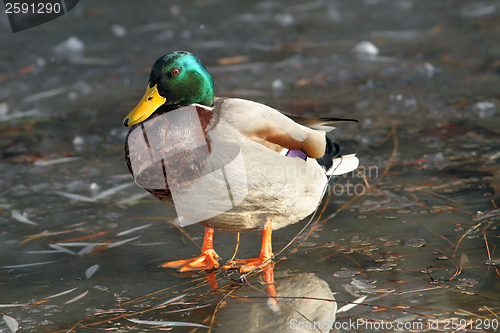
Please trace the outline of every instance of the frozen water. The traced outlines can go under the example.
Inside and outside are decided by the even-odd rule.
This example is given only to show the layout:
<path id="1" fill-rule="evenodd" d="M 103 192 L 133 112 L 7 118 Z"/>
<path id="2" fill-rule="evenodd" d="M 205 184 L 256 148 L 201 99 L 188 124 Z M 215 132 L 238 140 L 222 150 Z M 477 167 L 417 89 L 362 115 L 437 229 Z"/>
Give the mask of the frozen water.
<path id="1" fill-rule="evenodd" d="M 465 318 L 492 316 L 484 307 L 496 309 L 499 291 L 495 282 L 499 243 L 498 150 L 498 111 L 499 64 L 495 57 L 499 29 L 498 4 L 493 1 L 469 2 L 367 0 L 363 1 L 330 1 L 252 2 L 197 1 L 190 3 L 121 1 L 119 6 L 108 0 L 90 0 L 80 3 L 65 16 L 25 32 L 13 34 L 6 28 L 0 31 L 3 61 L 0 70 L 0 252 L 3 260 L 2 305 L 35 301 L 79 287 L 71 293 L 5 313 L 20 321 L 23 331 L 66 331 L 82 320 L 73 331 L 105 330 L 124 324 L 119 320 L 86 327 L 82 326 L 149 308 L 143 319 L 160 320 L 164 310 L 153 307 L 186 292 L 185 304 L 174 304 L 175 310 L 202 305 L 207 309 L 168 313 L 169 319 L 202 323 L 224 297 L 237 308 L 259 302 L 225 297 L 228 289 L 223 287 L 239 276 L 216 275 L 221 288 L 202 300 L 209 288 L 200 280 L 205 274 L 191 275 L 158 268 L 163 262 L 195 257 L 203 240 L 203 226 L 191 225 L 179 230 L 171 223 L 177 215 L 135 185 L 122 156 L 127 131 L 121 122 L 142 96 L 154 60 L 173 49 L 190 51 L 200 58 L 214 77 L 216 96 L 248 98 L 295 115 L 356 118 L 361 124 L 334 124 L 338 129 L 327 134 L 340 143 L 345 155 L 355 152 L 362 158 L 367 183 L 355 173 L 337 180 L 344 192 L 326 197 L 313 220 L 323 227 L 305 230 L 309 237 L 294 253 L 283 252 L 276 258 L 275 279 L 313 269 L 343 301 L 353 301 L 353 294 L 385 293 L 383 298 L 373 294 L 363 301 L 379 309 L 358 304 L 348 318 L 407 320 L 414 314 L 403 315 L 404 307 L 421 317 L 438 315 L 443 319 L 460 309 L 474 313 Z M 235 253 L 235 234 L 216 230 L 213 244 L 223 263 Z M 258 257 L 261 234 L 257 231 L 241 234 L 237 258 Z M 273 232 L 273 250 L 277 253 L 308 223 L 304 221 Z M 425 268 L 435 264 L 432 278 L 448 282 L 455 288 L 433 289 Z M 256 274 L 236 288 L 264 288 Z M 120 37 L 113 32 L 112 25 L 126 26 L 126 35 Z M 368 42 L 361 55 L 352 50 L 361 40 Z M 86 269 L 99 264 L 99 270 L 86 281 Z M 222 59 L 238 59 L 243 62 L 221 66 Z M 18 211 L 17 218 L 35 222 L 38 226 L 13 219 L 12 210 Z M 68 305 L 63 304 L 90 289 L 86 296 Z M 245 331 L 238 321 L 226 331 Z M 112 312 L 104 318 L 92 317 L 97 312 Z M 366 191 L 360 197 L 351 191 L 355 187 Z M 377 286 L 370 289 L 368 279 L 378 279 Z M 0 317 L 0 330 L 10 331 Z M 404 294 L 386 294 L 393 287 Z M 135 301 L 125 304 L 117 301 L 129 297 Z M 61 246 L 73 243 L 88 244 L 75 247 Z M 137 324 L 136 329 L 153 330 Z"/>

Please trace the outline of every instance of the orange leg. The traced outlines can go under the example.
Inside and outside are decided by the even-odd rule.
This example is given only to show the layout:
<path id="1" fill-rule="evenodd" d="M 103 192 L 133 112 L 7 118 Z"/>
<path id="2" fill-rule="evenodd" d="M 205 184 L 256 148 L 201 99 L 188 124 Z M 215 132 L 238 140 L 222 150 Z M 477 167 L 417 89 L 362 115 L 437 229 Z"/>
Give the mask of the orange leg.
<path id="1" fill-rule="evenodd" d="M 213 248 L 213 237 L 214 229 L 209 227 L 205 227 L 204 241 L 202 247 L 202 254 L 197 257 L 189 259 L 173 261 L 169 262 L 163 264 L 162 267 L 177 268 L 181 272 L 196 271 L 213 269 L 220 268 L 217 260 L 219 257 Z"/>
<path id="2" fill-rule="evenodd" d="M 263 235 L 262 238 L 262 243 L 261 250 L 259 258 L 245 259 L 236 259 L 227 263 L 223 268 L 239 268 L 241 273 L 245 273 L 249 272 L 258 266 L 265 262 L 273 256 L 272 249 L 272 243 L 271 239 L 272 231 L 272 220 L 269 219 L 265 224 L 262 230 Z M 272 262 L 269 260 L 268 264 Z"/>

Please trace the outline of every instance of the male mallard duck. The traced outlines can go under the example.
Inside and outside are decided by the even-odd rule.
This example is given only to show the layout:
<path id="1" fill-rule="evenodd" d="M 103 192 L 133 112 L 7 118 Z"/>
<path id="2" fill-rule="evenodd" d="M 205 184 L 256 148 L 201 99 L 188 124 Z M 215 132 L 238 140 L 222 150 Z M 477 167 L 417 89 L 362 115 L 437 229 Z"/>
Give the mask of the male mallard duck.
<path id="1" fill-rule="evenodd" d="M 240 268 L 241 273 L 248 272 L 272 257 L 271 236 L 272 228 L 276 229 L 295 223 L 311 214 L 321 202 L 329 176 L 344 174 L 358 167 L 358 159 L 353 155 L 341 156 L 339 145 L 326 137 L 325 132 L 310 128 L 340 121 L 358 121 L 348 119 L 303 117 L 288 115 L 256 102 L 233 98 L 214 98 L 212 78 L 198 58 L 187 52 L 173 52 L 160 57 L 152 67 L 147 90 L 141 101 L 124 119 L 124 126 L 131 126 L 125 145 L 125 155 L 128 167 L 136 182 L 164 203 L 176 209 L 181 222 L 190 223 L 198 222 L 205 226 L 202 254 L 195 258 L 164 263 L 163 267 L 178 268 L 180 272 L 218 268 L 218 256 L 213 248 L 213 229 L 239 232 L 262 229 L 263 235 L 260 257 L 255 259 L 236 260 L 228 264 Z"/>

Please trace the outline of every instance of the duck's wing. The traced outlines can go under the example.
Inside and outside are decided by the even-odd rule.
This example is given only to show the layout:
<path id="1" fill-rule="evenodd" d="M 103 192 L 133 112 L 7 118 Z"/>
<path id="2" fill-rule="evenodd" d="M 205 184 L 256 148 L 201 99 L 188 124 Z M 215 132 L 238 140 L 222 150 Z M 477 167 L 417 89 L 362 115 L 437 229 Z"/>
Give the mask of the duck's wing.
<path id="1" fill-rule="evenodd" d="M 304 152 L 308 157 L 315 158 L 321 158 L 325 153 L 326 141 L 324 133 L 308 127 L 312 125 L 321 126 L 333 122 L 337 122 L 341 120 L 340 118 L 331 118 L 295 117 L 298 121 L 268 106 L 247 100 L 229 98 L 231 99 L 225 99 L 221 105 L 221 116 L 231 123 L 238 131 L 250 139 L 257 142 L 273 144 L 291 150 L 299 150 Z"/>

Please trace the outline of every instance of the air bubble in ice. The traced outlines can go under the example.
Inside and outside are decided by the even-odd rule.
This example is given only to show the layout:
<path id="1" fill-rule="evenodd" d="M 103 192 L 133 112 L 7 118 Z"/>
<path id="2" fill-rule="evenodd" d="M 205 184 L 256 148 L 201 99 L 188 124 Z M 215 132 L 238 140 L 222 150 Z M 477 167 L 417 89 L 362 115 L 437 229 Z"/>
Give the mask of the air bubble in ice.
<path id="1" fill-rule="evenodd" d="M 78 99 L 78 95 L 77 93 L 73 91 L 73 92 L 68 93 L 68 99 L 71 101 L 76 101 Z"/>
<path id="2" fill-rule="evenodd" d="M 358 274 L 360 274 L 360 272 L 359 271 L 349 270 L 351 269 L 348 269 L 344 270 L 338 271 L 333 274 L 336 277 L 342 278 L 349 277 L 353 277 Z"/>
<path id="3" fill-rule="evenodd" d="M 8 104 L 7 102 L 3 102 L 1 103 L 0 104 L 0 116 L 4 116 L 7 115 L 7 114 L 9 110 Z"/>
<path id="4" fill-rule="evenodd" d="M 81 136 L 76 136 L 73 140 L 73 142 L 72 142 L 76 150 L 78 151 L 82 150 L 85 143 L 85 141 L 83 137 Z"/>
<path id="5" fill-rule="evenodd" d="M 413 247 L 420 247 L 424 246 L 427 242 L 425 239 L 421 239 L 414 238 L 407 240 L 405 243 L 406 246 Z"/>
<path id="6" fill-rule="evenodd" d="M 116 37 L 121 38 L 125 37 L 127 33 L 126 28 L 120 25 L 116 24 L 115 24 L 111 26 L 111 29 L 113 33 Z"/>
<path id="7" fill-rule="evenodd" d="M 294 17 L 290 14 L 288 13 L 284 13 L 286 14 L 277 14 L 275 17 L 276 21 L 281 25 L 284 26 L 288 26 L 293 25 L 295 21 Z"/>
<path id="8" fill-rule="evenodd" d="M 482 102 L 479 102 L 474 105 L 474 109 L 478 111 L 479 111 L 479 116 L 482 118 L 486 118 L 491 116 L 495 114 L 496 112 L 494 103 L 486 101 Z"/>
<path id="9" fill-rule="evenodd" d="M 97 183 L 94 182 L 90 184 L 90 189 L 92 196 L 95 196 L 100 192 L 101 188 Z"/>
<path id="10" fill-rule="evenodd" d="M 275 79 L 272 83 L 272 88 L 275 93 L 281 92 L 285 90 L 285 86 L 282 80 L 280 79 Z"/>
<path id="11" fill-rule="evenodd" d="M 71 37 L 65 41 L 58 44 L 53 49 L 56 54 L 65 55 L 75 55 L 82 54 L 85 48 L 85 43 L 76 37 L 74 36 L 72 37 Z"/>
<path id="12" fill-rule="evenodd" d="M 368 41 L 363 41 L 359 43 L 353 48 L 353 51 L 359 55 L 378 55 L 380 52 L 378 48 L 372 43 Z"/>
<path id="13" fill-rule="evenodd" d="M 179 16 L 181 12 L 180 7 L 176 5 L 172 5 L 170 8 L 170 14 L 173 16 Z"/>

